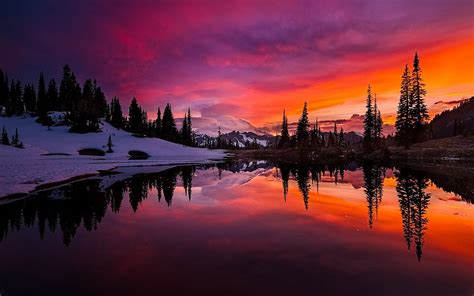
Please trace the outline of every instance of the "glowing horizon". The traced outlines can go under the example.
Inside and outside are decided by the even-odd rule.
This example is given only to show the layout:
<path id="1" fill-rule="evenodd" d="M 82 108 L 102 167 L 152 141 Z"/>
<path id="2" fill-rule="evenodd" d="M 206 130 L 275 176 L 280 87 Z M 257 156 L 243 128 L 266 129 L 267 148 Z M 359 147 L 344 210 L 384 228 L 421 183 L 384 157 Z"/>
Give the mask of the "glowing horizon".
<path id="1" fill-rule="evenodd" d="M 386 123 L 393 123 L 399 95 L 400 79 L 405 64 L 411 65 L 414 53 L 418 52 L 428 93 L 426 101 L 432 115 L 452 106 L 454 102 L 474 95 L 474 4 L 469 0 L 448 1 L 399 1 L 391 3 L 372 1 L 281 1 L 277 3 L 236 1 L 201 1 L 197 2 L 181 1 L 147 2 L 103 1 L 99 3 L 73 4 L 51 1 L 44 3 L 8 3 L 0 14 L 1 35 L 0 60 L 0 66 L 13 78 L 36 83 L 40 71 L 44 71 L 46 77 L 60 80 L 62 65 L 69 64 L 81 82 L 90 77 L 98 80 L 109 98 L 119 96 L 125 111 L 133 95 L 154 119 L 157 107 L 170 102 L 178 118 L 189 106 L 195 116 L 214 118 L 229 116 L 244 119 L 259 127 L 273 125 L 281 121 L 281 113 L 285 108 L 290 121 L 298 120 L 304 100 L 308 102 L 311 119 L 329 120 L 348 119 L 354 114 L 363 114 L 367 84 L 371 84 Z"/>

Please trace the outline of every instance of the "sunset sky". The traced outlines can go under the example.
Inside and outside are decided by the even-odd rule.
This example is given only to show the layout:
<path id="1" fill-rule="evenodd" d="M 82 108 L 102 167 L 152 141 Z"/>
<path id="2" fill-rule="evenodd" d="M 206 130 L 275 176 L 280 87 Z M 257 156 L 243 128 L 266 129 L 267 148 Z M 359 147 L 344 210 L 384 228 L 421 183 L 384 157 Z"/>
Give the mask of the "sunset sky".
<path id="1" fill-rule="evenodd" d="M 88 77 L 97 79 L 109 98 L 116 95 L 127 108 L 132 96 L 136 97 L 154 119 L 157 107 L 170 102 L 178 116 L 190 106 L 194 116 L 216 118 L 226 115 L 247 120 L 258 127 L 271 126 L 280 121 L 282 110 L 286 108 L 290 121 L 296 120 L 306 99 L 312 120 L 348 119 L 355 113 L 363 114 L 367 84 L 371 83 L 386 122 L 393 123 L 398 97 L 401 76 L 405 63 L 411 64 L 415 51 L 419 53 L 428 95 L 426 100 L 432 114 L 451 106 L 450 102 L 474 95 L 474 2 L 470 0 L 324 1 L 109 1 L 10 1 L 3 3 L 0 13 L 0 66 L 11 78 L 37 83 L 39 71 L 44 71 L 46 78 L 54 77 L 59 81 L 63 64 L 69 64 L 81 82 Z"/>

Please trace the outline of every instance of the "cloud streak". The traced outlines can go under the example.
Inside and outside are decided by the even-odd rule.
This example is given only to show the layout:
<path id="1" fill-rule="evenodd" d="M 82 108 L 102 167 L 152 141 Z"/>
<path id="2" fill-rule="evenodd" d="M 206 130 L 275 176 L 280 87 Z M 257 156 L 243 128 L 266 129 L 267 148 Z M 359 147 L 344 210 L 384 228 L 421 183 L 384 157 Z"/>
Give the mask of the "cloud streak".
<path id="1" fill-rule="evenodd" d="M 214 117 L 226 115 L 245 118 L 257 125 L 278 121 L 283 107 L 295 120 L 304 99 L 308 101 L 313 116 L 347 118 L 354 113 L 361 113 L 363 106 L 364 89 L 368 83 L 373 83 L 381 99 L 382 112 L 389 117 L 395 108 L 401 70 L 416 50 L 420 51 L 427 78 L 431 103 L 446 97 L 457 99 L 454 95 L 466 95 L 474 90 L 468 81 L 472 71 L 441 79 L 427 75 L 435 71 L 468 71 L 473 62 L 448 65 L 449 54 L 473 58 L 467 51 L 474 48 L 473 42 L 474 26 L 471 16 L 473 3 L 467 0 L 445 1 L 327 1 L 212 1 L 108 1 L 71 2 L 54 1 L 18 3 L 8 2 L 0 14 L 0 43 L 8 46 L 0 46 L 0 65 L 12 75 L 25 81 L 36 81 L 39 71 L 59 78 L 62 64 L 70 64 L 80 79 L 95 77 L 104 88 L 108 96 L 118 95 L 126 105 L 135 95 L 150 113 L 170 101 L 178 112 L 184 112 L 189 105 L 198 114 Z"/>

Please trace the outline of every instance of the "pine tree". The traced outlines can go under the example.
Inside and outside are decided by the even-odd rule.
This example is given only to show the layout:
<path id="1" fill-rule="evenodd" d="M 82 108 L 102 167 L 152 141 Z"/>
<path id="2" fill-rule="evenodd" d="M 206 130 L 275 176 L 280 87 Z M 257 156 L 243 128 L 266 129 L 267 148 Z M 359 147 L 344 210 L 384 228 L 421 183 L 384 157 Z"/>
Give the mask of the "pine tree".
<path id="1" fill-rule="evenodd" d="M 339 133 L 339 135 L 338 144 L 340 149 L 344 148 L 346 145 L 344 138 L 344 132 L 342 126 Z"/>
<path id="2" fill-rule="evenodd" d="M 77 111 L 78 106 L 81 99 L 81 88 L 79 84 L 76 79 L 75 75 L 67 64 L 63 68 L 63 76 L 60 84 L 59 97 L 61 108 L 62 109 L 58 111 L 65 111 L 72 112 Z"/>
<path id="3" fill-rule="evenodd" d="M 105 152 L 110 153 L 112 153 L 113 152 L 112 147 L 113 146 L 112 142 L 111 135 L 109 135 L 107 143 L 108 150 Z"/>
<path id="4" fill-rule="evenodd" d="M 369 84 L 367 91 L 367 96 L 366 111 L 364 121 L 364 149 L 367 150 L 371 150 L 372 148 L 373 133 L 374 127 L 374 122 L 372 100 L 372 92 L 371 87 Z"/>
<path id="5" fill-rule="evenodd" d="M 286 116 L 286 112 L 284 109 L 283 113 L 282 126 L 281 130 L 281 134 L 280 139 L 278 144 L 278 148 L 284 148 L 288 146 L 289 144 L 290 138 L 288 128 L 288 121 Z"/>
<path id="6" fill-rule="evenodd" d="M 169 141 L 176 142 L 178 141 L 178 133 L 175 122 L 172 112 L 171 105 L 168 103 L 165 108 L 163 113 L 162 122 L 162 126 L 161 133 L 162 139 Z"/>
<path id="7" fill-rule="evenodd" d="M 5 126 L 3 126 L 2 135 L 2 144 L 5 145 L 10 145 L 10 142 L 7 131 L 6 132 Z"/>
<path id="8" fill-rule="evenodd" d="M 378 108 L 376 95 L 374 95 L 374 112 L 373 117 L 374 115 L 374 121 L 373 138 L 376 143 L 379 144 L 381 140 L 382 136 L 383 122 L 381 117 L 381 113 L 379 109 Z"/>
<path id="9" fill-rule="evenodd" d="M 134 97 L 131 102 L 129 109 L 129 114 L 128 127 L 130 131 L 131 132 L 137 135 L 143 135 L 143 127 L 142 129 L 143 117 L 142 110 L 137 101 L 135 97 Z"/>
<path id="10" fill-rule="evenodd" d="M 110 113 L 111 113 L 110 117 L 110 121 L 111 125 L 119 129 L 124 127 L 124 123 L 123 116 L 122 108 L 119 100 L 117 97 L 113 97 L 111 102 Z"/>
<path id="11" fill-rule="evenodd" d="M 192 137 L 192 127 L 190 109 L 188 109 L 188 112 L 184 114 L 183 124 L 182 127 L 181 132 L 181 136 L 182 144 L 189 146 L 192 146 L 193 142 Z"/>
<path id="12" fill-rule="evenodd" d="M 48 87 L 47 94 L 48 110 L 51 111 L 56 110 L 60 110 L 59 101 L 58 91 L 55 80 L 53 79 L 52 78 L 49 82 Z"/>
<path id="13" fill-rule="evenodd" d="M 161 115 L 161 111 L 159 107 L 158 106 L 157 117 L 155 124 L 155 128 L 156 130 L 155 132 L 157 137 L 160 138 L 161 138 L 162 122 Z"/>
<path id="14" fill-rule="evenodd" d="M 19 139 L 18 131 L 19 130 L 15 129 L 15 133 L 13 137 L 12 135 L 11 145 L 14 147 L 19 147 L 20 142 Z"/>
<path id="15" fill-rule="evenodd" d="M 296 137 L 298 145 L 304 145 L 308 144 L 309 136 L 309 123 L 307 107 L 307 103 L 305 101 L 303 109 L 302 114 L 298 122 L 296 134 Z"/>
<path id="16" fill-rule="evenodd" d="M 35 90 L 33 85 L 27 84 L 24 86 L 23 99 L 26 109 L 28 112 L 35 113 L 36 111 L 36 95 Z"/>
<path id="17" fill-rule="evenodd" d="M 20 81 L 14 82 L 16 81 L 12 80 L 9 92 L 9 98 L 7 104 L 7 108 L 6 113 L 7 111 L 7 116 L 17 115 L 18 116 L 24 114 L 25 110 L 24 101 L 23 103 L 22 96 L 22 88 L 21 83 Z"/>
<path id="18" fill-rule="evenodd" d="M 93 109 L 88 111 L 93 112 L 93 116 L 97 121 L 100 117 L 101 118 L 105 117 L 107 109 L 107 101 L 105 95 L 102 90 L 100 86 L 97 85 L 97 81 L 95 80 L 94 79 L 93 86 Z"/>
<path id="19" fill-rule="evenodd" d="M 410 138 L 411 129 L 413 128 L 413 121 L 411 109 L 411 82 L 412 82 L 408 66 L 406 64 L 402 77 L 400 92 L 400 99 L 398 105 L 396 121 L 395 125 L 396 129 L 396 137 L 399 144 L 408 147 L 411 139 Z"/>
<path id="20" fill-rule="evenodd" d="M 425 84 L 424 84 L 421 76 L 422 72 L 418 56 L 416 52 L 413 62 L 413 68 L 411 78 L 411 94 L 413 102 L 412 110 L 414 122 L 415 127 L 419 127 L 425 123 L 429 119 L 428 110 L 424 100 L 424 97 L 426 94 Z"/>
<path id="21" fill-rule="evenodd" d="M 40 73 L 39 81 L 38 85 L 37 106 L 38 113 L 39 119 L 40 121 L 45 119 L 49 110 L 48 101 L 44 79 L 43 73 Z"/>

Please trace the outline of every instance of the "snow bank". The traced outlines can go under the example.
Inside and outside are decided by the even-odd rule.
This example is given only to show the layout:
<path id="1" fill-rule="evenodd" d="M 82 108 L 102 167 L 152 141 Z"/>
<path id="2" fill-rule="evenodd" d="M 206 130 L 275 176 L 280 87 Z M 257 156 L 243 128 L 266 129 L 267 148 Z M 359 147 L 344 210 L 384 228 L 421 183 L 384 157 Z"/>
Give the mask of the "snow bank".
<path id="1" fill-rule="evenodd" d="M 0 144 L 0 197 L 16 193 L 26 193 L 35 189 L 38 185 L 67 180 L 73 177 L 81 175 L 95 173 L 99 170 L 106 170 L 121 166 L 143 166 L 200 162 L 223 158 L 226 154 L 222 151 L 188 147 L 159 139 L 147 138 L 138 138 L 125 131 L 116 129 L 107 123 L 101 125 L 102 132 L 82 134 L 68 133 L 68 127 L 63 126 L 47 128 L 35 122 L 35 118 L 27 117 L 15 117 L 9 118 L 1 117 L 0 122 L 0 130 L 4 125 L 10 136 L 14 134 L 17 127 L 20 138 L 26 149 L 20 149 Z M 102 157 L 86 156 L 79 156 L 77 151 L 84 148 L 93 148 L 106 150 L 107 137 L 112 136 L 113 147 L 114 153 L 108 154 Z M 129 150 L 139 150 L 148 153 L 151 157 L 145 160 L 128 160 L 128 154 Z M 71 154 L 69 155 L 46 155 L 48 154 Z"/>

